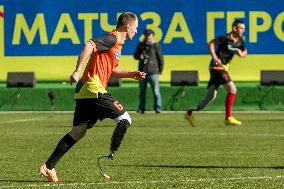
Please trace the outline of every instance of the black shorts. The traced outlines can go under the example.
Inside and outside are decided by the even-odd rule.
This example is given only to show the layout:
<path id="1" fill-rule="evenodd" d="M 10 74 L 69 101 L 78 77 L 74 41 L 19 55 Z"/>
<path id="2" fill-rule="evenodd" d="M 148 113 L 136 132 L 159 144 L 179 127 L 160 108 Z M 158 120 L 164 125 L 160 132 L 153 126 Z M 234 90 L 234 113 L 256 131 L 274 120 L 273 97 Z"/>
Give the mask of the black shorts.
<path id="1" fill-rule="evenodd" d="M 77 126 L 83 123 L 88 123 L 88 128 L 92 128 L 95 123 L 99 120 L 97 119 L 102 120 L 105 118 L 109 118 L 114 119 L 124 114 L 126 111 L 119 102 L 114 99 L 110 94 L 100 94 L 98 98 L 82 99 L 76 99 L 76 104 L 74 116 L 73 121 L 73 126 Z"/>
<path id="2" fill-rule="evenodd" d="M 225 84 L 231 81 L 232 81 L 227 71 L 225 70 L 218 70 L 210 69 L 210 80 L 209 80 L 207 88 L 208 88 L 212 85 L 215 85 L 216 89 L 221 85 Z"/>

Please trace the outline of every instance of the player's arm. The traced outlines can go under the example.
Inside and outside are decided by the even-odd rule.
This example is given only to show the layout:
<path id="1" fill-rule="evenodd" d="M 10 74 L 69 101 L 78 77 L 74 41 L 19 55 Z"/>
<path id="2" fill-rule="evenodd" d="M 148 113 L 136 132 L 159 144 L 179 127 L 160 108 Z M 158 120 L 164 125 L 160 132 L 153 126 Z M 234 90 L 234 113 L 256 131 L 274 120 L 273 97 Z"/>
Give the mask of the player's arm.
<path id="1" fill-rule="evenodd" d="M 80 73 L 83 67 L 84 63 L 88 61 L 93 53 L 97 52 L 98 51 L 104 51 L 108 50 L 114 46 L 117 41 L 116 37 L 114 35 L 110 34 L 106 34 L 106 35 L 100 37 L 96 39 L 92 39 L 85 43 L 85 44 L 78 58 L 76 68 L 75 70 L 70 77 L 70 81 L 72 85 L 72 83 L 77 83 L 79 79 Z"/>
<path id="2" fill-rule="evenodd" d="M 237 51 L 237 55 L 242 58 L 246 56 L 247 56 L 248 52 L 247 49 L 238 49 Z"/>
<path id="3" fill-rule="evenodd" d="M 221 63 L 221 61 L 217 56 L 215 52 L 215 39 L 214 39 L 210 41 L 208 45 L 208 49 L 210 54 L 216 65 L 220 65 Z"/>
<path id="4" fill-rule="evenodd" d="M 243 57 L 247 56 L 248 52 L 246 46 L 246 44 L 244 38 L 242 38 L 242 41 L 240 42 L 242 42 L 240 47 L 238 48 L 236 53 L 239 57 L 243 58 Z"/>
<path id="5" fill-rule="evenodd" d="M 242 58 L 246 57 L 248 53 L 248 50 L 244 47 L 246 46 L 241 46 L 241 48 L 238 48 L 237 53 L 238 56 Z"/>
<path id="6" fill-rule="evenodd" d="M 115 67 L 112 72 L 112 75 L 123 78 L 132 78 L 138 80 L 143 80 L 145 78 L 146 74 L 146 73 L 138 71 L 125 71 L 119 68 L 120 67 Z"/>
<path id="7" fill-rule="evenodd" d="M 90 42 L 86 42 L 84 45 L 83 49 L 82 49 L 80 54 L 77 60 L 77 62 L 76 67 L 73 73 L 71 74 L 70 79 L 70 83 L 73 84 L 73 83 L 77 83 L 79 79 L 81 70 L 82 70 L 84 63 L 88 61 L 93 51 L 93 47 L 91 43 Z"/>

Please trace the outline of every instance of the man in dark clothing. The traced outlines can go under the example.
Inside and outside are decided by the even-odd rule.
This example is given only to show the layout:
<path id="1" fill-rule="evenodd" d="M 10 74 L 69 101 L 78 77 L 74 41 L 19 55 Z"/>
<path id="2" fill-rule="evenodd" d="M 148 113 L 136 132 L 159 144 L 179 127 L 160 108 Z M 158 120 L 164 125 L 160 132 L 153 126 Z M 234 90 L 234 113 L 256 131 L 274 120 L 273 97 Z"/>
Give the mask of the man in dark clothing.
<path id="1" fill-rule="evenodd" d="M 227 125 L 241 125 L 241 121 L 238 120 L 233 117 L 232 109 L 233 107 L 235 97 L 237 92 L 237 88 L 231 79 L 227 71 L 230 63 L 235 54 L 242 58 L 247 56 L 247 50 L 243 36 L 245 31 L 245 24 L 239 20 L 235 20 L 232 25 L 232 31 L 224 35 L 220 36 L 215 39 L 211 40 L 208 45 L 209 52 L 212 58 L 209 65 L 210 75 L 210 79 L 208 83 L 207 89 L 207 93 L 203 99 L 199 103 L 196 109 L 189 109 L 185 115 L 185 117 L 193 127 L 194 123 L 193 111 L 199 111 L 203 109 L 216 98 L 218 88 L 222 84 L 227 91 L 227 97 L 225 101 L 226 112 L 224 124 Z M 215 48 L 217 45 L 217 49 Z"/>
<path id="2" fill-rule="evenodd" d="M 159 79 L 161 72 L 162 74 L 164 60 L 161 48 L 160 47 L 159 43 L 155 42 L 154 40 L 153 31 L 149 29 L 147 29 L 143 32 L 144 36 L 144 37 L 143 41 L 139 43 L 137 47 L 134 56 L 135 60 L 139 60 L 139 65 L 138 67 L 139 71 L 145 72 L 146 73 L 146 77 L 145 79 L 140 81 L 139 83 L 140 95 L 140 99 L 139 106 L 137 112 L 140 113 L 144 113 L 145 109 L 146 97 L 145 99 L 146 94 L 147 84 L 149 81 L 154 97 L 154 109 L 156 113 L 160 113 L 161 111 L 161 99 L 159 83 Z"/>

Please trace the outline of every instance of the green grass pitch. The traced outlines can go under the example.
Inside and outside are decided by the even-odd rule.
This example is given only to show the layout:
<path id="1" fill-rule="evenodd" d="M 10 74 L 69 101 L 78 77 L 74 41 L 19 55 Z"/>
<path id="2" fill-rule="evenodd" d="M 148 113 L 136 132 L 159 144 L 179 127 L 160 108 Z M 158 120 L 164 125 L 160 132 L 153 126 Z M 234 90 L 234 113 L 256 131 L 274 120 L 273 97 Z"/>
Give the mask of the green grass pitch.
<path id="1" fill-rule="evenodd" d="M 55 184 L 47 182 L 38 175 L 38 166 L 48 158 L 57 143 L 65 133 L 69 131 L 73 115 L 69 113 L 0 113 L 0 189 L 5 188 L 112 188 L 214 188 L 258 188 L 284 188 L 284 112 L 270 113 L 252 113 L 246 112 L 234 114 L 244 123 L 239 127 L 228 127 L 223 125 L 224 113 L 196 113 L 197 127 L 190 127 L 183 117 L 183 113 L 163 113 L 158 115 L 147 113 L 143 115 L 131 114 L 133 124 L 128 130 L 121 146 L 113 161 L 103 159 L 102 164 L 106 172 L 111 178 L 109 182 L 105 183 L 99 173 L 99 169 L 97 165 L 97 158 L 101 155 L 107 155 L 111 136 L 115 125 L 113 121 L 108 119 L 97 123 L 94 128 L 88 131 L 85 137 L 79 142 L 61 159 L 56 168 L 59 177 L 66 181 L 62 184 Z"/>

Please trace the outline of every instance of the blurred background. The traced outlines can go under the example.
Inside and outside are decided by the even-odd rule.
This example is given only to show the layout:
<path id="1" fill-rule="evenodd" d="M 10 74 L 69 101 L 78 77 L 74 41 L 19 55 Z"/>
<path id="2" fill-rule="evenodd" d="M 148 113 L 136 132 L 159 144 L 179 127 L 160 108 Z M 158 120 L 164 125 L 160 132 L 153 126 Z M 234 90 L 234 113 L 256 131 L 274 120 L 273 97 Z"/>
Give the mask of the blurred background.
<path id="1" fill-rule="evenodd" d="M 138 15 L 139 23 L 138 32 L 133 40 L 125 42 L 119 66 L 123 69 L 137 70 L 138 64 L 133 56 L 137 43 L 142 40 L 143 30 L 148 28 L 154 31 L 155 38 L 161 45 L 165 58 L 164 71 L 160 78 L 162 83 L 161 90 L 163 98 L 163 110 L 183 110 L 189 106 L 194 106 L 206 91 L 206 82 L 209 78 L 208 65 L 211 57 L 208 55 L 207 44 L 211 39 L 230 31 L 232 22 L 236 19 L 244 21 L 246 26 L 245 38 L 249 55 L 243 59 L 236 57 L 232 61 L 229 72 L 232 78 L 240 89 L 239 97 L 236 103 L 236 109 L 274 109 L 281 110 L 283 106 L 283 89 L 280 85 L 282 72 L 278 78 L 272 80 L 268 87 L 262 87 L 261 82 L 261 71 L 280 71 L 284 70 L 284 18 L 284 1 L 272 0 L 268 2 L 264 0 L 238 1 L 225 0 L 221 1 L 201 0 L 194 0 L 190 1 L 180 0 L 172 1 L 168 0 L 160 1 L 151 0 L 137 1 L 124 1 L 118 0 L 106 1 L 82 0 L 60 1 L 56 0 L 46 1 L 32 0 L 28 1 L 11 0 L 9 1 L 0 1 L 0 78 L 2 94 L 0 98 L 0 110 L 49 110 L 50 100 L 50 91 L 54 94 L 53 104 L 55 110 L 72 110 L 74 102 L 69 99 L 73 97 L 73 87 L 68 85 L 69 76 L 74 70 L 77 58 L 84 43 L 91 38 L 96 38 L 114 29 L 118 15 L 123 12 L 130 11 Z M 130 79 L 124 79 L 119 88 L 110 87 L 109 91 L 113 93 L 132 111 L 137 107 L 138 94 L 137 83 Z M 170 85 L 172 71 L 198 71 L 198 87 L 186 87 L 179 95 L 179 87 Z M 22 83 L 14 88 L 7 88 L 8 72 L 31 72 L 33 82 L 38 83 L 30 88 L 19 89 Z M 217 110 L 223 108 L 223 102 L 217 100 L 208 109 Z M 125 99 L 128 94 L 133 94 L 131 98 Z M 28 105 L 36 102 L 37 106 Z M 268 107 L 267 103 L 273 107 Z"/>

